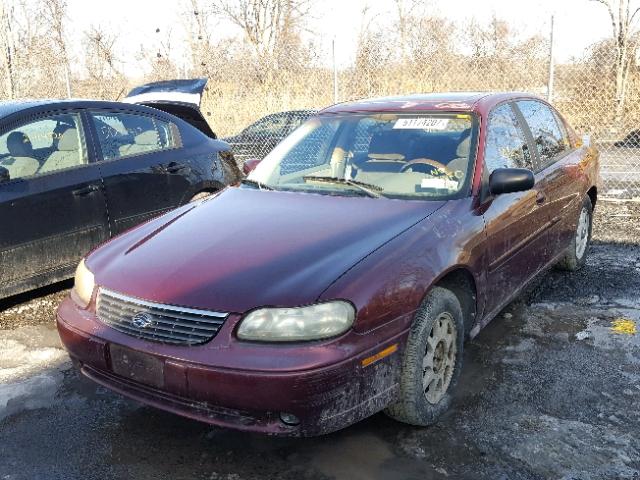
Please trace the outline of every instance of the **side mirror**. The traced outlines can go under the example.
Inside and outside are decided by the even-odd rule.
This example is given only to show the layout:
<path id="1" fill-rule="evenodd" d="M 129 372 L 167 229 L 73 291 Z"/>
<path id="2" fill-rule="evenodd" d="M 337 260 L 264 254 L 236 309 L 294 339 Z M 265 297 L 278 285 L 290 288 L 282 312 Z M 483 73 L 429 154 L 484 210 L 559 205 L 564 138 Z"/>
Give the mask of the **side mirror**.
<path id="1" fill-rule="evenodd" d="M 532 189 L 535 183 L 535 178 L 533 172 L 527 169 L 513 168 L 499 168 L 492 172 L 489 179 L 489 190 L 494 195 L 525 191 Z"/>
<path id="2" fill-rule="evenodd" d="M 245 161 L 243 165 L 242 169 L 245 175 L 247 175 L 257 167 L 257 165 L 262 161 L 259 159 L 252 158 Z"/>
<path id="3" fill-rule="evenodd" d="M 10 180 L 10 175 L 9 170 L 4 167 L 1 167 L 0 165 L 0 183 L 6 182 Z"/>

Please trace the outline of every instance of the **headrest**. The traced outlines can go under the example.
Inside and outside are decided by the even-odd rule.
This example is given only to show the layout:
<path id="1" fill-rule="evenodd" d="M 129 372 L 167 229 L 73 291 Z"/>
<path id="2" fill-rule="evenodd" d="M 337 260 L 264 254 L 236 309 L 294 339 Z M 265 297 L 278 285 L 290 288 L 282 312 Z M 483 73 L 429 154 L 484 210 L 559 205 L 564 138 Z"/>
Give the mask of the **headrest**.
<path id="1" fill-rule="evenodd" d="M 371 139 L 368 152 L 368 157 L 372 159 L 397 160 L 401 160 L 405 159 L 406 144 L 403 140 L 403 136 L 397 131 L 391 130 L 373 135 Z"/>
<path id="2" fill-rule="evenodd" d="M 30 140 L 28 136 L 22 132 L 16 131 L 9 134 L 6 141 L 7 149 L 11 156 L 16 157 L 31 157 L 33 153 L 32 145 Z"/>
<path id="3" fill-rule="evenodd" d="M 58 142 L 58 151 L 76 151 L 79 149 L 78 136 L 77 129 L 73 128 L 70 128 L 62 133 Z"/>
<path id="4" fill-rule="evenodd" d="M 140 145 L 153 145 L 157 146 L 159 144 L 158 133 L 154 130 L 149 130 L 139 134 L 134 137 L 135 144 Z"/>
<path id="5" fill-rule="evenodd" d="M 460 136 L 459 143 L 456 150 L 456 154 L 457 158 L 468 158 L 470 153 L 471 129 L 465 129 Z"/>

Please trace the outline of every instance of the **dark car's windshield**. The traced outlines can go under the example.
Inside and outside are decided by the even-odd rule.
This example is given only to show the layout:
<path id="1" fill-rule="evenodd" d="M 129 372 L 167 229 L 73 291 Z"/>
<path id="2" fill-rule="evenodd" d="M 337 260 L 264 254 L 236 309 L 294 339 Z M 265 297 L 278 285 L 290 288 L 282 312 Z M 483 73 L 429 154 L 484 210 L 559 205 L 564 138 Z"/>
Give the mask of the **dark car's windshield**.
<path id="1" fill-rule="evenodd" d="M 361 195 L 416 199 L 439 199 L 453 198 L 462 194 L 469 184 L 472 144 L 475 138 L 475 123 L 472 115 L 451 113 L 397 113 L 380 113 L 364 115 L 327 115 L 314 117 L 301 126 L 274 149 L 250 175 L 249 179 L 271 189 L 303 191 L 343 195 Z"/>

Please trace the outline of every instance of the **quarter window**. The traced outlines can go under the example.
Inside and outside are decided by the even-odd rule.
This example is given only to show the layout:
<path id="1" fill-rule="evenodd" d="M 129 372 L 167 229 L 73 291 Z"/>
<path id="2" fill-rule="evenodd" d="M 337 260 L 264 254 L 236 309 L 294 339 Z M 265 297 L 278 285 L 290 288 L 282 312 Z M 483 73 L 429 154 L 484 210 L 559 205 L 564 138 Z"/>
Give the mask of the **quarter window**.
<path id="1" fill-rule="evenodd" d="M 516 102 L 531 131 L 536 148 L 540 157 L 542 165 L 546 165 L 551 162 L 560 154 L 569 149 L 569 144 L 568 139 L 559 125 L 551 109 L 546 105 L 540 102 L 532 100 L 525 100 Z"/>
<path id="2" fill-rule="evenodd" d="M 498 168 L 526 168 L 531 169 L 532 165 L 530 153 L 525 137 L 520 127 L 516 116 L 512 108 L 509 104 L 505 104 L 492 111 L 489 118 L 485 150 L 485 163 L 489 173 Z"/>
<path id="3" fill-rule="evenodd" d="M 171 149 L 180 146 L 178 131 L 176 125 L 148 116 L 117 112 L 101 112 L 99 113 L 91 113 L 91 117 L 97 132 L 98 139 L 104 160 L 109 160 Z"/>
<path id="4" fill-rule="evenodd" d="M 84 165 L 88 162 L 81 121 L 78 114 L 61 114 L 41 118 L 16 128 L 0 136 L 0 166 L 8 170 L 11 179 L 15 179 L 35 176 Z"/>

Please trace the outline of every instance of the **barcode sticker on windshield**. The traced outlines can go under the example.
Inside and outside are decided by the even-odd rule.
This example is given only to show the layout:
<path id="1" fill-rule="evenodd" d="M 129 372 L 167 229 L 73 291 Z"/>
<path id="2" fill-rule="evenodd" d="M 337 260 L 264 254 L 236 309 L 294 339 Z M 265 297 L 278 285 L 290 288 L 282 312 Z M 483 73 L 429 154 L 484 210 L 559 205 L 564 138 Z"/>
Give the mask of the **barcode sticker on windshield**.
<path id="1" fill-rule="evenodd" d="M 395 129 L 416 129 L 432 131 L 438 131 L 445 130 L 449 124 L 449 119 L 444 118 L 423 117 L 419 118 L 401 118 L 397 120 L 393 127 Z"/>

